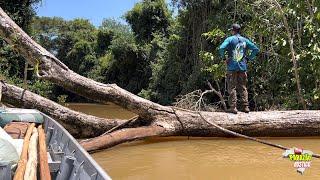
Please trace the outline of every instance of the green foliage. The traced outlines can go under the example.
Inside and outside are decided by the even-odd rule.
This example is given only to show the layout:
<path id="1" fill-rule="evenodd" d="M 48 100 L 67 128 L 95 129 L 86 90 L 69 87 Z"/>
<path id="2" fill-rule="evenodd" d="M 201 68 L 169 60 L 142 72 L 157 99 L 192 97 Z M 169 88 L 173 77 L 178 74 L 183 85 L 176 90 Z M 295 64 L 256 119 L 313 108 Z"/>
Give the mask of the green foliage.
<path id="1" fill-rule="evenodd" d="M 130 27 L 121 23 L 116 21 L 117 20 L 111 19 L 104 19 L 101 26 L 100 25 L 99 29 L 106 30 L 111 30 L 115 35 L 122 36 L 127 36 L 125 35 L 133 36 L 133 32 L 132 34 Z"/>
<path id="2" fill-rule="evenodd" d="M 110 62 L 114 59 L 114 57 L 111 51 L 109 51 L 105 53 L 104 56 L 102 56 L 98 58 L 98 62 L 95 67 L 88 75 L 88 77 L 100 82 L 104 82 L 106 81 L 105 74 L 108 70 L 110 66 Z"/>
<path id="3" fill-rule="evenodd" d="M 59 95 L 57 98 L 57 102 L 62 105 L 65 105 L 66 103 L 67 97 L 69 96 L 65 95 Z"/>
<path id="4" fill-rule="evenodd" d="M 116 83 L 120 86 L 134 93 L 138 93 L 144 88 L 145 88 L 148 83 L 149 79 L 151 73 L 148 59 L 145 50 L 144 50 L 136 45 L 133 39 L 126 37 L 117 37 L 112 41 L 112 45 L 110 46 L 110 50 L 112 53 L 112 60 L 108 64 L 108 68 L 103 72 L 104 76 L 104 82 L 112 83 Z"/>
<path id="5" fill-rule="evenodd" d="M 35 14 L 34 7 L 42 0 L 36 0 L 16 1 L 12 1 L 0 0 L 0 7 L 26 32 L 30 32 L 32 19 Z M 7 79 L 11 79 L 12 81 L 23 76 L 22 70 L 24 66 L 23 58 L 13 51 L 13 47 L 4 42 L 1 38 L 0 41 L 0 73 Z"/>
<path id="6" fill-rule="evenodd" d="M 1 74 L 2 74 L 6 77 L 14 77 L 18 78 L 23 76 L 23 74 L 21 70 L 24 66 L 24 63 L 21 63 L 22 57 L 21 57 L 13 51 L 13 50 L 12 46 L 8 45 L 3 41 L 0 41 L 3 43 L 1 43 L 2 45 L 0 51 L 0 63 L 1 61 L 0 68 Z"/>
<path id="7" fill-rule="evenodd" d="M 28 85 L 28 89 L 31 91 L 44 97 L 51 98 L 52 94 L 52 90 L 53 84 L 49 82 L 37 80 L 35 80 L 35 81 L 31 83 L 33 84 Z M 22 83 L 19 85 L 22 86 Z"/>
<path id="8" fill-rule="evenodd" d="M 80 19 L 76 19 L 71 21 L 67 21 L 57 18 L 36 18 L 34 24 L 34 29 L 35 37 L 42 43 L 71 69 L 79 74 L 93 78 L 104 83 L 115 83 L 128 90 L 137 93 L 147 84 L 150 72 L 148 62 L 144 52 L 141 48 L 136 45 L 134 36 L 126 25 L 121 25 L 113 20 L 105 19 L 101 26 L 97 30 L 88 20 Z M 69 100 L 80 100 L 82 99 L 71 93 L 65 91 L 55 86 L 53 92 L 57 96 L 66 94 Z M 60 28 L 55 28 L 58 22 Z"/>
<path id="9" fill-rule="evenodd" d="M 25 63 L 24 62 L 24 58 L 17 54 L 13 49 L 13 47 L 2 40 L 0 40 L 0 73 L 3 79 L 5 79 L 7 82 L 15 84 L 22 87 L 22 82 Z M 13 1 L 0 0 L 0 4 L 1 8 L 25 31 L 30 34 L 34 33 L 32 27 L 33 23 L 32 19 L 34 18 L 35 14 L 34 8 L 42 1 L 40 0 Z M 51 93 L 51 83 L 41 81 L 37 80 L 33 77 L 31 73 L 28 73 L 28 88 L 32 91 L 45 97 L 50 97 Z M 46 42 L 43 38 L 41 42 Z"/>
<path id="10" fill-rule="evenodd" d="M 201 70 L 205 73 L 207 73 L 210 78 L 210 74 L 211 75 L 213 80 L 220 81 L 225 77 L 226 69 L 226 67 L 225 62 L 221 62 L 221 61 L 219 58 L 215 60 L 215 59 L 214 55 L 210 52 L 206 52 L 202 51 L 200 53 L 200 58 L 201 58 L 203 63 L 203 67 Z"/>
<path id="11" fill-rule="evenodd" d="M 176 34 L 172 34 L 168 39 L 164 38 L 163 40 L 164 44 L 159 43 L 159 39 L 154 39 L 153 43 L 158 45 L 160 50 L 157 54 L 157 58 L 152 64 L 152 75 L 148 89 L 141 94 L 146 98 L 150 98 L 150 100 L 158 102 L 164 104 L 170 104 L 176 96 L 180 94 L 183 88 L 183 82 L 187 77 L 186 73 L 183 68 L 184 67 L 183 63 L 181 59 L 179 59 L 178 52 L 179 45 L 181 38 Z"/>
<path id="12" fill-rule="evenodd" d="M 216 44 L 217 42 L 221 42 L 222 38 L 223 38 L 227 35 L 220 29 L 215 28 L 215 29 L 212 30 L 208 32 L 202 34 L 202 37 L 203 35 L 206 39 L 207 40 L 211 42 L 211 43 L 215 43 Z"/>
<path id="13" fill-rule="evenodd" d="M 171 16 L 170 12 L 167 7 L 165 0 L 144 0 L 136 4 L 133 9 L 126 13 L 125 18 L 128 23 L 129 23 L 139 42 L 149 42 L 154 38 L 153 33 L 159 33 L 163 34 L 168 35 L 168 28 L 170 25 Z"/>
<path id="14" fill-rule="evenodd" d="M 34 18 L 35 12 L 34 7 L 35 7 L 42 1 L 40 0 L 34 0 L 16 1 L 4 0 L 0 0 L 0 6 L 16 23 L 23 29 L 27 32 L 30 32 L 30 26 L 33 16 Z"/>
<path id="15" fill-rule="evenodd" d="M 114 36 L 114 32 L 112 30 L 108 29 L 102 29 L 98 31 L 97 38 L 97 46 L 96 51 L 98 55 L 99 56 L 103 55 L 108 49 L 111 44 L 112 41 Z"/>
<path id="16" fill-rule="evenodd" d="M 243 26 L 242 34 L 255 42 L 259 45 L 262 52 L 255 62 L 249 64 L 249 92 L 252 106 L 258 110 L 274 108 L 279 108 L 294 109 L 299 108 L 296 95 L 295 79 L 293 75 L 289 45 L 281 16 L 275 8 L 271 8 L 269 3 L 262 1 L 243 1 L 243 3 L 238 3 L 206 0 L 202 1 L 184 0 L 173 1 L 178 13 L 175 22 L 171 24 L 170 38 L 176 38 L 174 42 L 170 41 L 164 51 L 165 59 L 155 66 L 158 70 L 157 74 L 152 76 L 152 86 L 143 92 L 149 96 L 145 97 L 153 97 L 149 95 L 156 95 L 152 100 L 157 100 L 163 103 L 171 103 L 177 94 L 182 94 L 197 89 L 207 89 L 202 82 L 206 79 L 210 81 L 215 80 L 222 88 L 224 83 L 225 63 L 218 57 L 217 48 L 227 35 L 227 30 L 231 24 L 235 22 L 239 23 Z M 312 15 L 309 10 L 305 1 L 280 1 L 286 14 L 290 27 L 295 33 L 294 43 L 299 63 L 299 70 L 304 94 L 310 108 L 318 108 L 319 78 L 319 22 L 318 15 L 319 3 L 312 4 L 314 14 Z M 169 79 L 165 78 L 170 75 L 174 76 Z"/>

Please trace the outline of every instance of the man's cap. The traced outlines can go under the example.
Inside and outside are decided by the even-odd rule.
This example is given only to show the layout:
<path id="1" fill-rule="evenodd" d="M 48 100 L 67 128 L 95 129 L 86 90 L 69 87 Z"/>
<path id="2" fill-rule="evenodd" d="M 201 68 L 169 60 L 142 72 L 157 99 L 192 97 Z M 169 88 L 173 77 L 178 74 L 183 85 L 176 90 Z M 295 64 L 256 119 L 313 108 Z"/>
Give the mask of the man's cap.
<path id="1" fill-rule="evenodd" d="M 232 24 L 231 28 L 228 30 L 240 31 L 241 27 L 240 25 L 235 23 L 236 24 Z"/>

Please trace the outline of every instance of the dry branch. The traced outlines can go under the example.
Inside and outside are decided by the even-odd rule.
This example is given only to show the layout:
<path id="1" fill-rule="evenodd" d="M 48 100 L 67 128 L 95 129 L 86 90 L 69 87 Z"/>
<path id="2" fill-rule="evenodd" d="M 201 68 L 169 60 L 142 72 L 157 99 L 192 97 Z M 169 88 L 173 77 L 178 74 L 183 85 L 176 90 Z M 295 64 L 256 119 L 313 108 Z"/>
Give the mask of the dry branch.
<path id="1" fill-rule="evenodd" d="M 94 151 L 96 150 L 109 148 L 122 143 L 126 142 L 140 139 L 148 137 L 157 136 L 161 135 L 165 130 L 164 128 L 157 126 L 148 126 L 146 127 L 131 128 L 123 129 L 119 130 L 112 133 L 101 136 L 80 142 L 81 145 L 88 151 Z"/>
<path id="2" fill-rule="evenodd" d="M 125 126 L 126 125 L 127 125 L 132 122 L 138 119 L 140 117 L 138 116 L 134 116 L 134 117 L 129 119 L 129 120 L 126 121 L 121 124 L 119 124 L 119 125 L 114 127 L 103 134 L 101 135 L 105 135 L 114 131 Z"/>
<path id="3" fill-rule="evenodd" d="M 23 179 L 25 172 L 26 166 L 28 159 L 28 151 L 30 139 L 33 129 L 35 126 L 35 124 L 33 123 L 31 124 L 30 124 L 24 139 L 22 153 L 21 151 L 20 159 L 18 163 L 18 166 L 16 170 L 15 175 L 13 179 L 16 180 L 23 180 Z"/>
<path id="4" fill-rule="evenodd" d="M 206 90 L 202 92 L 201 90 L 196 90 L 181 96 L 178 96 L 178 98 L 176 98 L 176 102 L 174 104 L 175 107 L 192 110 L 197 111 L 206 110 L 210 110 L 214 109 L 215 112 L 217 108 L 213 108 L 206 104 L 205 99 L 204 100 L 205 95 L 213 93 L 219 97 L 221 105 L 222 105 L 224 111 L 228 110 L 227 109 L 227 108 L 224 98 L 219 90 L 214 89 L 210 82 L 207 81 L 207 85 L 209 86 L 210 90 Z"/>
<path id="5" fill-rule="evenodd" d="M 34 127 L 33 130 L 32 135 L 30 139 L 30 142 L 28 150 L 28 160 L 26 166 L 26 170 L 24 176 L 24 180 L 36 180 L 37 178 L 37 173 L 38 155 L 37 145 L 38 143 L 38 133 L 37 128 Z"/>
<path id="6" fill-rule="evenodd" d="M 209 81 L 207 81 L 207 84 L 211 90 L 212 91 L 218 96 L 223 107 L 224 111 L 227 111 L 227 108 L 224 98 L 221 93 L 219 89 L 219 91 L 213 88 L 213 87 Z"/>
<path id="7" fill-rule="evenodd" d="M 40 176 L 40 180 L 51 180 L 50 170 L 49 168 L 47 152 L 47 148 L 45 140 L 45 133 L 42 127 L 42 125 L 41 124 L 38 128 L 39 138 L 39 164 Z"/>

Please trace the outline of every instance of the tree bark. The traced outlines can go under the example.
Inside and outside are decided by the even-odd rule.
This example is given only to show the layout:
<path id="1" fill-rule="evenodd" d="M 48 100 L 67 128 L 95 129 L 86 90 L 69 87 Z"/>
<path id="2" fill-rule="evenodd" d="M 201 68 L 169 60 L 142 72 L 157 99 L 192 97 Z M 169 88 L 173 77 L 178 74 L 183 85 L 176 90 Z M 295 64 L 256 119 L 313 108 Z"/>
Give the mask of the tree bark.
<path id="1" fill-rule="evenodd" d="M 318 136 L 320 133 L 320 111 L 304 110 L 297 110 L 293 111 L 267 111 L 244 113 L 235 114 L 220 112 L 200 112 L 208 121 L 214 122 L 224 128 L 240 133 L 251 136 L 274 136 L 281 137 L 290 136 L 294 137 L 301 136 Z M 167 127 L 167 134 L 174 135 L 197 136 L 206 136 L 221 137 L 228 136 L 223 132 L 203 121 L 197 112 L 181 110 L 176 110 L 178 121 L 174 117 L 170 120 L 160 121 L 156 121 L 155 124 L 163 127 Z"/>
<path id="2" fill-rule="evenodd" d="M 157 136 L 161 135 L 161 133 L 165 131 L 163 127 L 157 126 L 148 126 L 144 127 L 132 128 L 123 129 L 119 130 L 112 133 L 100 136 L 90 139 L 82 141 L 80 143 L 88 152 L 92 151 L 109 148 L 122 143 L 126 142 L 140 139 L 148 137 Z"/>
<path id="3" fill-rule="evenodd" d="M 14 105 L 18 107 L 25 107 L 37 109 L 58 120 L 62 123 L 67 130 L 76 137 L 94 137 L 99 135 L 105 132 L 105 131 L 125 122 L 124 120 L 114 119 L 108 119 L 100 118 L 82 113 L 72 110 L 39 95 L 35 94 L 31 92 L 7 83 L 2 83 L 1 86 L 4 91 L 2 93 L 4 102 Z"/>
<path id="4" fill-rule="evenodd" d="M 175 109 L 176 115 L 168 113 L 167 115 L 161 117 L 152 123 L 150 127 L 151 129 L 157 127 L 158 131 L 154 131 L 153 136 L 190 136 L 213 137 L 230 137 L 230 135 L 213 126 L 205 121 L 213 122 L 223 128 L 249 136 L 264 137 L 289 137 L 312 136 L 319 136 L 320 132 L 320 111 L 303 110 L 291 111 L 276 111 L 260 112 L 240 113 L 236 115 L 222 112 L 201 112 L 202 116 L 207 120 L 204 121 L 198 112 Z M 81 142 L 86 150 L 91 151 L 112 147 L 120 143 L 151 136 L 149 133 L 149 129 L 144 129 L 145 127 L 141 129 L 137 128 L 125 129 L 118 131 L 85 141 Z M 137 139 L 137 133 L 139 134 Z"/>

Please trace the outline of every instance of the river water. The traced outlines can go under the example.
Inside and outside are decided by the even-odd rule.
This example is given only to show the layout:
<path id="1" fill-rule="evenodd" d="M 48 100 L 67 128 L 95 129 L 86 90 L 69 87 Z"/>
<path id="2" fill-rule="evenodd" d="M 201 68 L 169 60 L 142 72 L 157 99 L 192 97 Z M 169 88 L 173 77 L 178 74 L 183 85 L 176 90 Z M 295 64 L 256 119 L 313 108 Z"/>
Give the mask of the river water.
<path id="1" fill-rule="evenodd" d="M 298 174 L 293 166 L 293 162 L 286 159 L 282 158 L 282 150 L 277 149 L 246 140 L 234 138 L 197 138 L 177 137 L 169 137 L 167 138 L 155 138 L 123 144 L 103 151 L 92 154 L 93 158 L 104 168 L 113 179 L 131 179 L 135 180 L 148 179 L 180 179 L 236 179 L 243 180 L 270 179 L 274 180 L 279 179 L 320 179 L 320 159 L 313 159 L 311 163 L 311 168 L 308 168 L 303 175 Z M 88 104 L 69 104 L 70 108 L 101 117 L 114 118 L 121 118 L 126 119 L 135 115 L 113 104 L 106 105 Z M 320 137 L 306 137 L 302 138 L 267 138 L 270 142 L 281 144 L 290 147 L 301 147 L 312 151 L 316 153 L 320 153 Z"/>

